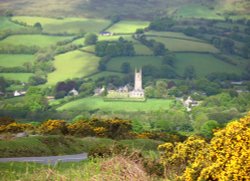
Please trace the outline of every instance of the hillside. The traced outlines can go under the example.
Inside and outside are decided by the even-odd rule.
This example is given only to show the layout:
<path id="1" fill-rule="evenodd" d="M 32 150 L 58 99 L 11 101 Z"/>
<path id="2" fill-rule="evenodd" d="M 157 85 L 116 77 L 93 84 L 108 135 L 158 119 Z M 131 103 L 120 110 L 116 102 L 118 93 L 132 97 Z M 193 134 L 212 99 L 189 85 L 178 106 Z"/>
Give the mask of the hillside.
<path id="1" fill-rule="evenodd" d="M 213 14 L 215 16 L 223 16 L 228 15 L 241 16 L 249 13 L 250 2 L 246 0 L 208 0 L 210 1 L 202 0 L 167 0 L 169 1 L 161 0 L 135 0 L 108 0 L 104 1 L 100 0 L 77 0 L 73 1 L 65 0 L 46 0 L 42 1 L 26 0 L 12 0 L 14 1 L 0 0 L 0 11 L 2 14 L 8 10 L 13 13 L 17 15 L 29 15 L 50 16 L 57 17 L 66 16 L 97 17 L 106 18 L 112 16 L 118 15 L 123 17 L 130 18 L 151 19 L 160 15 L 165 15 L 167 14 L 180 16 L 190 16 L 190 9 L 195 5 L 198 10 L 201 9 L 201 10 L 198 14 L 205 13 Z M 197 16 L 197 11 L 192 9 L 191 15 Z"/>

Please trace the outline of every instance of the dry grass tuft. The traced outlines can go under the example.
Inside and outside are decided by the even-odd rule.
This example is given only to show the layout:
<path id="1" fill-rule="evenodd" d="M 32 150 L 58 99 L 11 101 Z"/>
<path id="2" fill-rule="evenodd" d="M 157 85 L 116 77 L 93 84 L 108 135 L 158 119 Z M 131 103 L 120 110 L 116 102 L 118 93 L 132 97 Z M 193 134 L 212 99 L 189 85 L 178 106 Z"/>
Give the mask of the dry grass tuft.
<path id="1" fill-rule="evenodd" d="M 120 156 L 116 156 L 112 158 L 107 160 L 102 163 L 101 164 L 101 172 L 97 175 L 94 176 L 89 180 L 94 181 L 149 181 L 150 179 L 147 175 L 142 166 L 138 163 L 136 163 L 125 157 Z"/>

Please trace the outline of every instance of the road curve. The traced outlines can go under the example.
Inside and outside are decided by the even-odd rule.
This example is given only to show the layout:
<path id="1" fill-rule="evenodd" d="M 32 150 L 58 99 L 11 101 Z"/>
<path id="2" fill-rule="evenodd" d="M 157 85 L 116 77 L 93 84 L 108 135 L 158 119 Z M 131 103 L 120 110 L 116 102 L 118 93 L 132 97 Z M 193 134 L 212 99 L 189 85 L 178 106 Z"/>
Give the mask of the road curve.
<path id="1" fill-rule="evenodd" d="M 58 162 L 78 162 L 87 159 L 87 153 L 84 153 L 80 154 L 70 155 L 58 156 L 54 156 L 36 157 L 24 157 L 6 158 L 0 158 L 0 162 L 33 162 L 47 164 L 56 164 Z"/>

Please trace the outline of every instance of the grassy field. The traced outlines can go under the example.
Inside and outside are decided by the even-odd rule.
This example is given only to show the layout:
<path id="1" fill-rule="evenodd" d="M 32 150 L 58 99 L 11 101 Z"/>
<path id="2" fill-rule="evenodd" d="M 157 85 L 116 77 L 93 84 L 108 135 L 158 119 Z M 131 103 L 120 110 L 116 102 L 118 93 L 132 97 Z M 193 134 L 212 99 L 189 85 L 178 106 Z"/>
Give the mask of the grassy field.
<path id="1" fill-rule="evenodd" d="M 133 33 L 137 30 L 136 29 L 142 28 L 146 28 L 149 24 L 149 22 L 147 21 L 137 21 L 123 20 L 125 21 L 121 21 L 115 24 L 106 31 L 109 31 L 113 33 Z"/>
<path id="2" fill-rule="evenodd" d="M 107 70 L 112 71 L 121 71 L 121 67 L 122 63 L 126 62 L 130 63 L 132 70 L 137 67 L 141 67 L 145 65 L 152 65 L 156 67 L 160 67 L 161 65 L 161 58 L 152 56 L 136 56 L 134 57 L 119 57 L 111 59 L 107 64 Z"/>
<path id="3" fill-rule="evenodd" d="M 1 76 L 9 80 L 17 80 L 23 82 L 28 82 L 29 77 L 30 77 L 34 74 L 30 73 L 0 73 L 0 78 Z"/>
<path id="4" fill-rule="evenodd" d="M 97 69 L 99 58 L 91 54 L 86 53 L 76 50 L 78 51 L 74 51 L 59 55 L 55 57 L 54 64 L 56 70 L 48 75 L 48 83 L 46 84 L 54 84 L 58 82 L 58 81 L 62 81 L 68 79 L 83 77 L 93 73 L 97 71 Z"/>
<path id="5" fill-rule="evenodd" d="M 22 66 L 24 63 L 29 62 L 34 62 L 35 58 L 35 56 L 34 55 L 20 54 L 0 54 L 0 66 L 5 67 L 11 67 Z"/>
<path id="6" fill-rule="evenodd" d="M 88 32 L 93 32 L 97 33 L 99 32 L 106 27 L 111 23 L 109 20 L 103 19 L 96 19 L 76 18 L 62 18 L 58 19 L 41 17 L 23 16 L 16 16 L 11 19 L 13 20 L 25 23 L 33 26 L 35 23 L 40 22 L 43 28 L 44 33 L 45 32 L 52 33 L 65 33 L 63 32 L 71 33 Z"/>
<path id="7" fill-rule="evenodd" d="M 165 32 L 153 31 L 149 31 L 145 33 L 146 35 L 151 36 L 160 36 L 168 38 L 172 38 L 185 39 L 190 40 L 201 41 L 203 40 L 194 37 L 188 36 L 183 33 L 177 32 Z"/>
<path id="8" fill-rule="evenodd" d="M 178 9 L 175 15 L 175 16 L 183 18 L 197 18 L 214 19 L 224 19 L 224 17 L 223 16 L 219 16 L 215 10 L 211 9 L 210 10 L 207 6 L 203 6 L 197 3 L 190 3 L 190 4 L 182 6 L 182 7 Z"/>
<path id="9" fill-rule="evenodd" d="M 215 53 L 219 51 L 218 49 L 213 46 L 209 44 L 200 42 L 192 41 L 187 40 L 170 38 L 154 37 L 148 37 L 148 39 L 153 39 L 159 42 L 163 43 L 168 50 L 177 52 L 184 51 L 201 52 L 208 52 Z"/>
<path id="10" fill-rule="evenodd" d="M 126 74 L 115 72 L 103 71 L 101 72 L 100 72 L 87 78 L 88 79 L 89 78 L 94 80 L 105 77 L 110 76 L 117 76 L 121 77 L 125 75 Z"/>
<path id="11" fill-rule="evenodd" d="M 153 55 L 153 51 L 144 45 L 143 45 L 139 43 L 135 43 L 134 46 L 134 50 L 135 48 L 136 55 Z"/>
<path id="12" fill-rule="evenodd" d="M 172 100 L 158 99 L 149 99 L 145 102 L 104 102 L 102 97 L 88 97 L 86 98 L 85 98 L 70 102 L 58 108 L 59 111 L 68 110 L 100 110 L 98 109 L 105 111 L 123 111 L 132 112 L 141 111 L 148 112 L 150 111 L 165 110 L 169 109 L 173 102 Z"/>
<path id="13" fill-rule="evenodd" d="M 0 42 L 0 47 L 3 46 L 17 46 L 21 45 L 30 46 L 46 47 L 53 45 L 54 45 L 58 42 L 72 37 L 59 36 L 55 36 L 37 35 L 13 35 L 11 36 L 10 36 L 1 41 Z"/>
<path id="14" fill-rule="evenodd" d="M 239 74 L 241 73 L 241 69 L 240 68 L 230 64 L 224 62 L 216 58 L 212 55 L 208 54 L 188 53 L 177 53 L 176 56 L 177 60 L 175 65 L 176 67 L 176 71 L 181 75 L 183 75 L 184 71 L 187 66 L 191 65 L 195 68 L 196 74 L 199 77 L 205 76 L 210 73 L 215 72 L 219 72 L 234 73 Z"/>
<path id="15" fill-rule="evenodd" d="M 0 17 L 0 31 L 5 30 L 11 30 L 9 29 L 14 30 L 23 28 L 23 26 L 21 26 L 12 22 L 8 20 L 8 18 L 1 16 Z"/>

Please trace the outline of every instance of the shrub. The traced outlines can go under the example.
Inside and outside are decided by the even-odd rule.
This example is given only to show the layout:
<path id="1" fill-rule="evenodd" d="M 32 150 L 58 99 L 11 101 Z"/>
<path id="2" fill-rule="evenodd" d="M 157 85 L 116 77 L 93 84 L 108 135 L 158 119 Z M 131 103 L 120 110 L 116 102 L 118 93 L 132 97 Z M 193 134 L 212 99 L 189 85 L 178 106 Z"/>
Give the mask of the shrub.
<path id="1" fill-rule="evenodd" d="M 67 129 L 66 122 L 62 120 L 49 120 L 47 121 L 42 123 L 38 129 L 40 133 L 45 134 L 66 134 L 68 132 Z"/>

